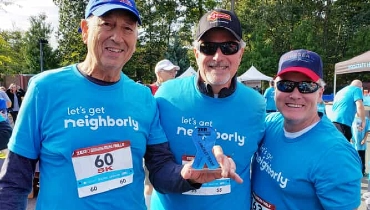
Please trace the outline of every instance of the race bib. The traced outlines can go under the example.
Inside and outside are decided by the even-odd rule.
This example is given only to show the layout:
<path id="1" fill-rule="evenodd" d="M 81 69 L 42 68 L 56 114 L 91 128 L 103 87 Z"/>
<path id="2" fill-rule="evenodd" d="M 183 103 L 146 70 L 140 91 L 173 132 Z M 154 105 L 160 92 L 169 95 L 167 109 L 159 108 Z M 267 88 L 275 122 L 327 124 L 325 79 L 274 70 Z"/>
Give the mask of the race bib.
<path id="1" fill-rule="evenodd" d="M 252 205 L 251 209 L 254 210 L 275 210 L 275 206 L 265 201 L 254 193 L 252 193 Z"/>
<path id="2" fill-rule="evenodd" d="M 203 183 L 201 188 L 198 189 L 185 192 L 182 194 L 191 195 L 216 195 L 227 194 L 231 192 L 231 182 L 230 178 L 222 178 L 220 179 L 214 180 L 210 182 L 204 183 Z M 182 158 L 182 164 L 185 164 L 193 160 L 195 156 L 191 156 L 185 155 Z"/>
<path id="3" fill-rule="evenodd" d="M 120 142 L 116 142 L 75 150 L 72 156 L 72 161 L 75 173 L 77 184 L 78 193 L 80 198 L 104 192 L 133 183 L 133 168 L 131 148 L 129 141 L 122 141 Z"/>

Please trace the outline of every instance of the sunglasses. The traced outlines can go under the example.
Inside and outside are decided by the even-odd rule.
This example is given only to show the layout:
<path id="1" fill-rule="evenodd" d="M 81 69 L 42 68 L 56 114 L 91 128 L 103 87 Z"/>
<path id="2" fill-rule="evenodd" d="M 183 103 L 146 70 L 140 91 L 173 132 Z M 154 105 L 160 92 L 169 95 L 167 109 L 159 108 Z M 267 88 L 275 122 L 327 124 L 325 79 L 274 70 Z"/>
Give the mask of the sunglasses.
<path id="1" fill-rule="evenodd" d="M 200 52 L 206 55 L 214 55 L 219 47 L 224 55 L 230 55 L 234 54 L 238 52 L 240 48 L 240 44 L 238 42 L 232 41 L 228 41 L 230 42 L 223 42 L 219 43 L 215 42 L 204 42 L 200 43 L 199 48 Z"/>
<path id="2" fill-rule="evenodd" d="M 319 88 L 320 87 L 318 83 L 310 81 L 306 81 L 296 82 L 288 80 L 281 80 L 276 83 L 276 87 L 279 91 L 287 93 L 293 92 L 294 88 L 297 87 L 299 92 L 303 94 L 313 93 L 317 91 Z"/>

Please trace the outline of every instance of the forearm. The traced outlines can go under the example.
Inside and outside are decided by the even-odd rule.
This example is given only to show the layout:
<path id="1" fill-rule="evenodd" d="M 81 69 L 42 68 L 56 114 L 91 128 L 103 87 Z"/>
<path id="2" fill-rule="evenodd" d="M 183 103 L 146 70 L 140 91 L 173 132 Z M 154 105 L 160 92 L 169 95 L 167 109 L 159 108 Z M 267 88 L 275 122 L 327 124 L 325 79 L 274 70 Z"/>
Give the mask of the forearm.
<path id="1" fill-rule="evenodd" d="M 200 188 L 201 184 L 196 183 L 192 184 L 187 180 L 183 179 L 181 175 L 181 171 L 183 166 L 175 163 L 174 157 L 169 148 L 168 143 L 156 145 L 151 145 L 147 146 L 147 150 L 145 156 L 145 160 L 146 166 L 149 171 L 149 178 L 153 186 L 158 192 L 163 193 L 180 193 Z"/>
<path id="2" fill-rule="evenodd" d="M 0 210 L 22 210 L 26 209 L 27 205 L 27 195 L 31 192 L 33 180 L 33 176 L 37 160 L 29 159 L 16 154 L 10 151 L 7 158 L 4 163 L 0 176 Z"/>
<path id="3" fill-rule="evenodd" d="M 357 113 L 358 117 L 360 118 L 362 122 L 365 122 L 365 115 L 366 115 L 363 103 L 361 102 L 363 101 L 356 101 L 356 105 Z"/>

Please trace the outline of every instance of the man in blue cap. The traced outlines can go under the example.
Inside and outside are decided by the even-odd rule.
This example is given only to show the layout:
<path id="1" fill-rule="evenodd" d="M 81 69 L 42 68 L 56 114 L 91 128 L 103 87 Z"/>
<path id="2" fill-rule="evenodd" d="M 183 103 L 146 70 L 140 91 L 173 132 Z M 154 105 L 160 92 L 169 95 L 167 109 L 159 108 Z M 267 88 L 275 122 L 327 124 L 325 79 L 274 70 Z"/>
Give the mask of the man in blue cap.
<path id="1" fill-rule="evenodd" d="M 85 17 L 80 24 L 83 42 L 87 45 L 88 53 L 83 62 L 54 70 L 46 71 L 33 77 L 30 81 L 28 91 L 25 97 L 8 147 L 10 151 L 0 176 L 0 210 L 25 209 L 37 161 L 39 161 L 40 177 L 40 189 L 35 209 L 59 210 L 76 209 L 82 210 L 127 209 L 146 210 L 143 193 L 144 183 L 144 173 L 142 162 L 144 155 L 153 186 L 165 192 L 181 192 L 199 188 L 202 183 L 221 177 L 230 177 L 242 181 L 235 171 L 235 163 L 224 155 L 219 147 L 215 147 L 215 155 L 222 168 L 220 173 L 209 175 L 191 170 L 191 163 L 184 166 L 175 164 L 172 154 L 169 149 L 166 137 L 159 122 L 159 115 L 155 100 L 148 88 L 129 79 L 121 70 L 133 55 L 138 37 L 138 26 L 141 22 L 140 16 L 133 0 L 90 0 L 86 8 Z"/>

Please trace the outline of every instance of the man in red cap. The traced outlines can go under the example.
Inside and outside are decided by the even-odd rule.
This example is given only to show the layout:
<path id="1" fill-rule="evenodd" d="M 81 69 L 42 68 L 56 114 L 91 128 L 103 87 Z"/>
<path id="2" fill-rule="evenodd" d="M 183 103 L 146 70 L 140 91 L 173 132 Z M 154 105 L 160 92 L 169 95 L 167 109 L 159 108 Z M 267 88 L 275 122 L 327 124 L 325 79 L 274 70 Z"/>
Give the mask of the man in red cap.
<path id="1" fill-rule="evenodd" d="M 325 84 L 323 80 L 323 66 L 321 58 L 317 53 L 303 49 L 286 52 L 280 59 L 278 72 L 275 81 L 276 89 L 275 93 L 276 105 L 279 112 L 269 114 L 266 118 L 266 131 L 261 145 L 254 158 L 252 165 L 252 191 L 253 199 L 252 203 L 253 209 L 313 209 L 317 210 L 330 209 L 356 209 L 361 203 L 361 181 L 362 175 L 360 167 L 361 162 L 358 156 L 357 152 L 327 117 L 318 113 L 317 103 L 322 96 Z"/>

